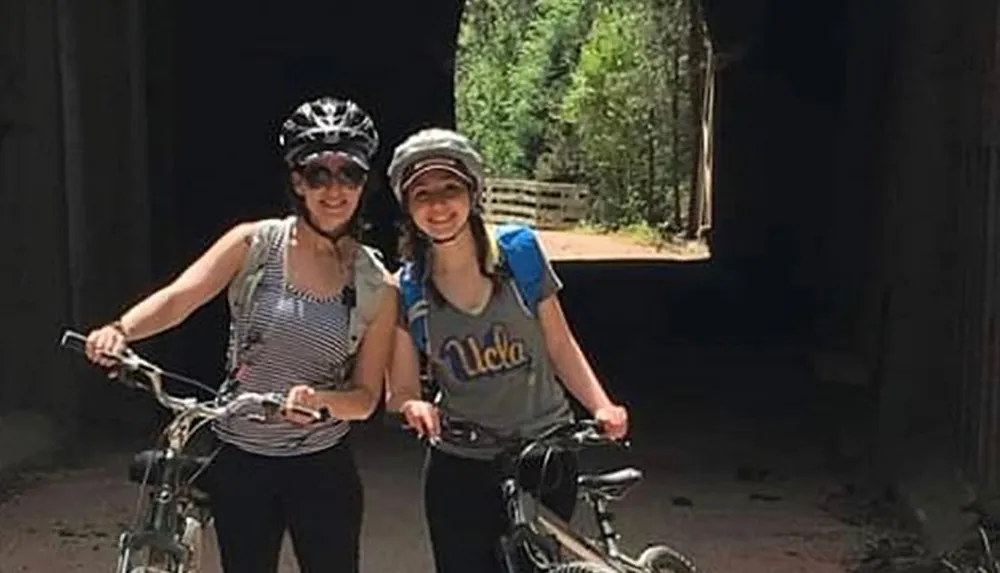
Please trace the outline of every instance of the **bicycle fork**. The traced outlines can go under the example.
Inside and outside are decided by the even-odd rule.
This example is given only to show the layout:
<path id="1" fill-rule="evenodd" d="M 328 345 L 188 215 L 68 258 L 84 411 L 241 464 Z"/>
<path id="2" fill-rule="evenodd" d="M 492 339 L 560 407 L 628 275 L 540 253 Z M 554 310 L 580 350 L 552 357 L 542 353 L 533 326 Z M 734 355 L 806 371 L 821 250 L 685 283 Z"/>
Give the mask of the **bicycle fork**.
<path id="1" fill-rule="evenodd" d="M 168 449 L 162 471 L 153 491 L 149 497 L 149 504 L 141 530 L 126 530 L 118 538 L 118 573 L 132 573 L 132 553 L 145 549 L 149 552 L 147 566 L 173 570 L 170 564 L 184 564 L 187 556 L 188 550 L 177 536 L 179 518 L 190 518 L 181 514 L 178 507 L 178 489 L 175 485 L 175 468 L 173 452 Z"/>

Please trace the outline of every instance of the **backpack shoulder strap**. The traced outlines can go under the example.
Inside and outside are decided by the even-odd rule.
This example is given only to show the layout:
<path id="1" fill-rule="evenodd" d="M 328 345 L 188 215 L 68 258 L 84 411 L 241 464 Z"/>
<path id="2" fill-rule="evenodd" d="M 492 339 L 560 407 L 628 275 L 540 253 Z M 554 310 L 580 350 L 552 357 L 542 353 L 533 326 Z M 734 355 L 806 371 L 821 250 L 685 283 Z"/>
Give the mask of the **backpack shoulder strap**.
<path id="1" fill-rule="evenodd" d="M 544 256 L 534 232 L 530 227 L 511 224 L 497 227 L 491 239 L 491 256 L 510 276 L 513 281 L 520 305 L 527 315 L 533 317 L 540 298 L 544 271 Z M 409 261 L 400 268 L 398 280 L 402 304 L 411 337 L 418 351 L 424 355 L 427 351 L 427 317 L 429 306 L 426 295 L 422 265 Z"/>
<path id="2" fill-rule="evenodd" d="M 406 261 L 400 268 L 398 280 L 403 312 L 406 319 L 411 337 L 419 353 L 425 353 L 427 344 L 427 329 L 426 319 L 429 307 L 425 294 L 422 266 L 412 261 Z"/>
<path id="3" fill-rule="evenodd" d="M 510 275 L 513 280 L 522 308 L 528 316 L 535 317 L 537 305 L 540 301 L 544 274 L 544 256 L 534 230 L 524 225 L 506 224 L 497 227 L 493 236 L 496 243 L 499 263 Z"/>
<path id="4" fill-rule="evenodd" d="M 268 247 L 283 229 L 287 223 L 288 219 L 265 219 L 258 222 L 255 230 L 250 238 L 250 242 L 241 267 L 230 281 L 227 294 L 230 309 L 235 319 L 244 308 L 260 279 L 266 258 Z"/>
<path id="5" fill-rule="evenodd" d="M 238 331 L 238 326 L 245 323 L 250 307 L 249 302 L 262 277 L 269 245 L 286 229 L 291 220 L 292 219 L 265 219 L 258 222 L 255 231 L 250 237 L 250 243 L 241 266 L 229 283 L 227 294 L 230 313 L 230 345 L 227 358 L 227 369 L 232 369 L 237 360 L 238 349 L 242 343 L 242 332 Z"/>
<path id="6" fill-rule="evenodd" d="M 353 266 L 355 303 L 350 307 L 350 335 L 349 348 L 352 355 L 356 352 L 368 326 L 373 320 L 378 311 L 383 291 L 382 286 L 390 282 L 390 276 L 384 265 L 381 252 L 375 248 L 364 245 L 359 245 L 355 253 Z"/>

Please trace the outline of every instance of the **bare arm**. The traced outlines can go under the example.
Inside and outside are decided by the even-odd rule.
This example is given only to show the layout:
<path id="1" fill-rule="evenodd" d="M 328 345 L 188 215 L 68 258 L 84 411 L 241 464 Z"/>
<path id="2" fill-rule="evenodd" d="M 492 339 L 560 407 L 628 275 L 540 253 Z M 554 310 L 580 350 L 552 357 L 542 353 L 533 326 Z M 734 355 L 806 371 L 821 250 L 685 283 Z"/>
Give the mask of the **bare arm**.
<path id="1" fill-rule="evenodd" d="M 123 314 L 119 321 L 129 341 L 144 339 L 176 326 L 185 320 L 190 314 L 213 298 L 228 284 L 239 268 L 246 254 L 251 235 L 258 223 L 241 223 L 230 229 L 172 282 L 138 303 Z"/>
<path id="2" fill-rule="evenodd" d="M 416 348 L 405 325 L 397 324 L 394 328 L 394 344 L 387 385 L 386 408 L 391 411 L 400 411 L 403 405 L 408 401 L 421 399 L 419 376 L 419 360 Z"/>
<path id="3" fill-rule="evenodd" d="M 374 412 L 381 395 L 387 367 L 392 353 L 393 330 L 397 317 L 397 299 L 395 286 L 387 283 L 383 288 L 381 300 L 375 317 L 366 330 L 360 345 L 352 377 L 352 387 L 347 390 L 319 392 L 318 396 L 323 406 L 328 409 L 332 417 L 343 420 L 365 420 Z"/>
<path id="4" fill-rule="evenodd" d="M 592 415 L 597 409 L 612 405 L 611 401 L 592 369 L 590 364 L 580 347 L 567 322 L 557 295 L 553 294 L 543 300 L 537 308 L 547 350 L 557 374 L 563 381 L 568 390 L 576 397 Z"/>

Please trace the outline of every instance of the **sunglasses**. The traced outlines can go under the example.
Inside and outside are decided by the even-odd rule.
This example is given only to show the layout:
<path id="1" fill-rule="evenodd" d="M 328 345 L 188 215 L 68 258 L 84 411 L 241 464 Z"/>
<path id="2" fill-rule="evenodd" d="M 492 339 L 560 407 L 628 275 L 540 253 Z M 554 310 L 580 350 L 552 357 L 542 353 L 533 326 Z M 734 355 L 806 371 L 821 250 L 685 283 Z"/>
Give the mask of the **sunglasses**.
<path id="1" fill-rule="evenodd" d="M 307 186 L 312 189 L 326 188 L 335 185 L 339 185 L 354 188 L 360 187 L 366 182 L 368 171 L 356 163 L 347 163 L 339 166 L 333 167 L 317 162 L 305 165 L 301 168 L 301 172 Z"/>

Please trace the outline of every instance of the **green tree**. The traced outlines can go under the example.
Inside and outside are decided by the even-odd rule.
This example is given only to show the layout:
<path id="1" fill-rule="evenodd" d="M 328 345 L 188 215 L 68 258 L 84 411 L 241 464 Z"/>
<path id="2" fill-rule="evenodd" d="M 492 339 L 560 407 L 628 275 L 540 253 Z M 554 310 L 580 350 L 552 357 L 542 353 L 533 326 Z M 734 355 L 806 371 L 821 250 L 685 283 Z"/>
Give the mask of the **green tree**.
<path id="1" fill-rule="evenodd" d="M 698 40 L 689 33 L 693 0 L 469 0 L 460 34 L 457 77 L 457 114 L 459 127 L 481 146 L 493 176 L 588 182 L 592 190 L 591 221 L 612 226 L 641 222 L 682 224 L 682 196 L 689 194 L 698 141 L 696 103 L 700 101 L 688 54 Z"/>

